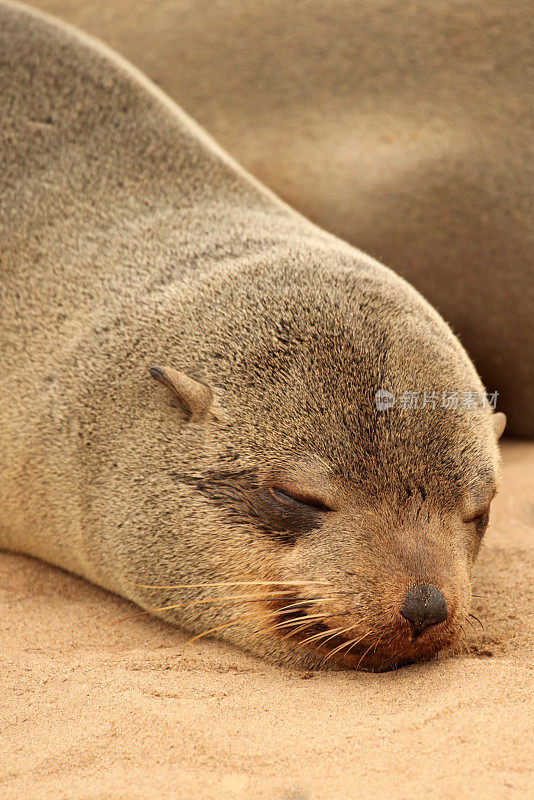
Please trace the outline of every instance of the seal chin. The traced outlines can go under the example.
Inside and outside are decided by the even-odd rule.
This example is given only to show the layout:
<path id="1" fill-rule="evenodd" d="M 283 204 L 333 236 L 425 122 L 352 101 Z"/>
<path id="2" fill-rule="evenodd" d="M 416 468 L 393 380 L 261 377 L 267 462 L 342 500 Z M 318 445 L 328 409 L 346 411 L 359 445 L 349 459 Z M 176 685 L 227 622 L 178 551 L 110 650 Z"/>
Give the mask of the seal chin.
<path id="1" fill-rule="evenodd" d="M 428 661 L 436 656 L 440 652 L 453 646 L 459 637 L 461 630 L 456 620 L 450 618 L 440 623 L 430 626 L 422 632 L 415 635 L 413 629 L 402 620 L 395 628 L 385 629 L 380 633 L 371 632 L 339 643 L 339 636 L 335 642 L 336 646 L 323 656 L 326 667 L 329 661 L 334 666 L 358 670 L 378 672 L 396 669 L 409 664 Z"/>
<path id="2" fill-rule="evenodd" d="M 375 652 L 372 648 L 361 656 L 356 655 L 357 663 L 351 664 L 352 668 L 357 668 L 361 670 L 378 672 L 396 669 L 410 664 L 428 661 L 437 656 L 439 652 L 452 646 L 457 636 L 451 634 L 432 636 L 428 634 L 424 634 L 408 646 L 403 647 L 399 645 L 394 648 L 377 648 Z"/>

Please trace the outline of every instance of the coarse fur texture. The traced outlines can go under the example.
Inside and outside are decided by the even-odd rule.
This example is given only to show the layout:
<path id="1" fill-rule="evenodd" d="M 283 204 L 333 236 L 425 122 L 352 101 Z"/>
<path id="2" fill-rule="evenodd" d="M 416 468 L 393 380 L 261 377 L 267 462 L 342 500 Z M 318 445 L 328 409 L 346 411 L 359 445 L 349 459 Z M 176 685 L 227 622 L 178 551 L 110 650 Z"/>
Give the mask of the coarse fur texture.
<path id="1" fill-rule="evenodd" d="M 35 4 L 98 36 L 134 63 L 213 135 L 247 169 L 308 218 L 379 259 L 409 281 L 439 311 L 462 342 L 489 390 L 499 390 L 498 408 L 508 415 L 507 435 L 534 437 L 534 418 L 527 398 L 534 396 L 534 236 L 532 191 L 534 162 L 532 49 L 534 14 L 530 0 L 409 0 L 249 0 L 214 2 L 210 0 L 171 0 L 158 4 L 146 0 L 32 0 Z"/>
<path id="2" fill-rule="evenodd" d="M 198 634 L 210 631 L 273 661 L 303 666 L 340 665 L 381 669 L 432 656 L 459 636 L 469 606 L 471 573 L 499 472 L 497 437 L 503 421 L 487 407 L 375 408 L 375 394 L 381 387 L 396 392 L 483 392 L 483 387 L 468 357 L 443 320 L 407 283 L 366 255 L 323 232 L 286 207 L 239 168 L 175 106 L 126 63 L 83 36 L 17 4 L 0 3 L 0 96 L 2 104 L 1 198 L 0 544 L 42 558 L 127 597 Z M 416 637 L 400 610 L 407 591 L 418 583 L 438 586 L 447 599 L 448 619 Z"/>

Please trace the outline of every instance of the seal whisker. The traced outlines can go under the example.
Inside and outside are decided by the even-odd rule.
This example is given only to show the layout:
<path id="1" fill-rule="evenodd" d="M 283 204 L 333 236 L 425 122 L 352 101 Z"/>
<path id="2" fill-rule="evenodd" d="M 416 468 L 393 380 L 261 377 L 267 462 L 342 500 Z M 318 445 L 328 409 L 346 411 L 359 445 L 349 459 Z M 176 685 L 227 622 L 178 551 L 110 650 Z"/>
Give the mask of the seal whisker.
<path id="1" fill-rule="evenodd" d="M 306 627 L 310 621 L 316 622 L 334 615 L 327 615 L 323 613 L 319 613 L 317 614 L 309 614 L 293 619 L 280 622 L 270 626 L 271 630 L 275 630 L 289 627 L 297 625 L 302 625 L 302 627 Z M 294 634 L 296 631 L 292 631 Z"/>
<path id="2" fill-rule="evenodd" d="M 458 637 L 457 644 L 460 649 L 460 652 L 465 652 L 468 656 L 470 653 L 470 649 L 466 637 L 466 632 L 464 627 L 460 624 L 461 635 L 462 636 Z"/>
<path id="3" fill-rule="evenodd" d="M 366 621 L 370 616 L 366 616 L 359 619 L 358 622 L 350 626 L 343 628 L 332 629 L 331 633 L 325 641 L 320 644 L 324 646 L 330 639 L 348 632 L 354 629 L 358 625 L 362 622 Z M 328 636 L 329 631 L 322 634 L 318 634 L 305 640 L 301 644 L 314 639 L 319 639 L 323 636 Z M 354 613 L 349 611 L 344 612 L 339 612 L 335 615 L 347 614 Z"/>
<path id="4" fill-rule="evenodd" d="M 337 636 L 350 629 L 350 628 L 337 627 L 339 628 L 329 628 L 325 631 L 320 632 L 313 635 L 298 643 L 297 647 L 302 646 L 312 641 L 319 641 L 324 637 L 328 637 L 326 641 Z M 319 621 L 333 617 L 351 614 L 350 610 L 343 612 L 337 612 L 326 615 Z M 289 635 L 284 636 L 283 638 L 288 638 L 301 630 L 306 628 L 308 625 L 301 625 L 300 627 L 290 632 Z M 325 644 L 325 642 L 321 642 L 321 646 Z"/>
<path id="5" fill-rule="evenodd" d="M 349 626 L 345 628 L 334 628 L 322 634 L 315 634 L 315 636 L 311 636 L 303 642 L 300 642 L 299 646 L 315 639 L 320 640 L 322 636 L 327 636 L 330 632 L 330 636 L 322 642 L 321 641 L 321 646 L 323 646 L 329 641 L 337 636 L 341 636 L 345 633 L 347 633 L 355 628 L 357 624 L 359 624 L 369 617 L 365 617 L 358 620 L 358 623 Z M 354 640 L 348 639 L 349 642 Z M 350 612 L 343 612 L 346 613 L 352 613 Z"/>
<path id="6" fill-rule="evenodd" d="M 303 616 L 290 620 L 284 620 L 272 626 L 273 630 L 275 628 L 282 627 L 291 623 L 298 623 L 302 622 L 306 619 L 319 619 L 337 616 L 333 613 L 326 613 L 326 611 L 317 611 L 312 608 L 313 614 L 306 614 Z M 294 604 L 297 609 L 300 604 L 304 612 L 310 603 L 324 603 L 324 597 L 320 597 L 316 599 L 309 601 L 297 603 Z"/>
<path id="7" fill-rule="evenodd" d="M 472 618 L 476 620 L 480 626 L 482 631 L 484 631 L 484 626 L 482 622 L 478 617 L 477 615 L 471 612 L 468 615 L 467 619 Z"/>
<path id="8" fill-rule="evenodd" d="M 271 630 L 277 630 L 294 627 L 285 635 L 280 638 L 284 639 L 290 638 L 302 630 L 304 630 L 312 624 L 320 623 L 324 620 L 340 614 L 332 614 L 320 613 L 319 614 L 307 615 L 295 618 L 291 620 L 281 622 L 271 626 Z"/>
<path id="9" fill-rule="evenodd" d="M 280 607 L 282 608 L 276 609 L 277 613 L 286 613 L 292 610 L 298 610 L 302 608 L 305 609 L 307 605 L 317 603 L 324 602 L 324 598 L 316 598 L 308 599 L 304 598 L 287 605 Z M 299 620 L 303 619 L 301 616 Z"/>
<path id="10" fill-rule="evenodd" d="M 201 605 L 208 605 L 212 608 L 224 608 L 243 603 L 262 602 L 270 599 L 284 597 L 288 593 L 270 593 L 257 597 L 233 596 L 205 599 L 180 603 L 143 611 L 115 621 L 111 625 L 137 618 L 144 615 L 148 615 L 164 611 Z M 306 602 L 316 602 L 314 599 L 310 599 Z M 236 601 L 234 602 L 225 602 L 227 601 Z"/>
<path id="11" fill-rule="evenodd" d="M 333 650 L 323 659 L 323 663 L 325 663 L 336 654 L 342 650 L 346 647 L 350 646 L 354 646 L 360 641 L 370 635 L 370 632 L 366 632 L 359 640 L 355 641 L 350 639 L 341 645 L 340 645 Z M 352 626 L 356 628 L 356 625 Z"/>
<path id="12" fill-rule="evenodd" d="M 316 600 L 306 601 L 301 600 L 278 609 L 270 611 L 256 611 L 242 616 L 225 624 L 210 629 L 190 639 L 189 642 L 192 642 L 208 634 L 236 624 L 246 619 L 253 619 L 251 618 L 262 619 L 267 618 L 281 614 L 291 613 L 291 611 L 300 606 L 305 602 L 322 602 L 321 598 Z M 321 618 L 324 615 L 314 615 Z M 299 618 L 299 622 L 304 618 Z M 312 619 L 311 614 L 308 618 Z"/>
<path id="13" fill-rule="evenodd" d="M 312 615 L 300 616 L 296 618 L 287 620 L 274 624 L 269 625 L 269 630 L 274 631 L 284 628 L 289 628 L 293 626 L 299 626 L 280 638 L 284 639 L 289 638 L 302 628 L 306 628 L 312 623 L 320 622 L 321 620 L 335 615 L 326 615 L 321 613 Z M 266 632 L 262 630 L 252 634 L 254 636 L 260 636 Z M 289 607 L 287 610 L 279 609 L 277 613 L 288 613 Z M 319 600 L 315 602 L 322 602 Z"/>
<path id="14" fill-rule="evenodd" d="M 472 630 L 476 632 L 476 629 L 473 623 L 469 618 L 470 617 L 466 617 L 466 620 L 468 624 L 469 624 L 472 629 Z"/>
<path id="15" fill-rule="evenodd" d="M 330 639 L 347 631 L 351 628 L 340 626 L 336 628 L 332 628 L 327 630 L 310 636 L 299 642 L 296 646 L 300 647 L 308 643 L 312 642 L 316 643 L 325 637 L 329 637 L 325 641 L 320 643 L 323 645 Z"/>
<path id="16" fill-rule="evenodd" d="M 356 637 L 352 639 L 350 645 L 347 649 L 344 655 L 347 656 L 350 652 L 365 636 L 361 636 L 363 637 Z"/>
<path id="17" fill-rule="evenodd" d="M 373 646 L 373 644 L 371 644 L 365 651 L 358 662 L 356 669 L 358 670 L 359 669 L 362 662 L 367 654 L 371 649 Z M 378 641 L 380 641 L 380 637 Z"/>
<path id="18" fill-rule="evenodd" d="M 356 636 L 352 641 L 351 639 L 351 644 L 344 655 L 347 655 L 353 647 L 354 647 L 368 635 L 366 632 L 364 635 L 358 638 Z"/>
<path id="19" fill-rule="evenodd" d="M 262 612 L 255 612 L 241 616 L 236 619 L 218 626 L 216 626 L 197 635 L 188 640 L 189 644 L 212 633 L 238 624 L 243 621 L 249 619 L 260 619 L 280 614 L 280 610 L 273 611 L 261 613 Z"/>
<path id="20" fill-rule="evenodd" d="M 376 641 L 374 646 L 373 649 L 373 653 L 375 653 L 377 649 L 377 648 L 380 643 L 382 639 L 384 634 L 381 634 Z"/>
<path id="21" fill-rule="evenodd" d="M 280 580 L 258 581 L 237 581 L 215 582 L 198 583 L 165 585 L 158 585 L 142 584 L 134 582 L 128 580 L 127 582 L 134 586 L 141 588 L 160 589 L 179 589 L 227 586 L 260 586 L 264 585 L 273 586 L 299 586 L 322 585 L 331 585 L 329 581 L 284 581 Z"/>

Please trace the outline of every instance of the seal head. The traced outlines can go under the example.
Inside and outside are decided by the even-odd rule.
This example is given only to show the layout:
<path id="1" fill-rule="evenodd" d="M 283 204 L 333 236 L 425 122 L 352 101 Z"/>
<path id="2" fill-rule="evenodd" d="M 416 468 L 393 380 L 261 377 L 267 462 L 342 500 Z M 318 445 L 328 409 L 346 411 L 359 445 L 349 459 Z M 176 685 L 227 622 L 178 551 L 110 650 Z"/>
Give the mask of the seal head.
<path id="1" fill-rule="evenodd" d="M 194 300 L 199 346 L 187 360 L 192 368 L 158 367 L 151 374 L 173 392 L 175 406 L 169 408 L 169 429 L 176 426 L 176 414 L 182 414 L 179 443 L 163 437 L 167 458 L 176 464 L 167 473 L 184 506 L 179 526 L 187 541 L 199 541 L 189 525 L 200 527 L 210 550 L 199 555 L 199 567 L 207 556 L 212 564 L 203 574 L 225 574 L 227 585 L 202 588 L 204 603 L 165 612 L 198 632 L 203 628 L 276 660 L 311 666 L 324 664 L 383 669 L 429 658 L 461 637 L 469 606 L 471 570 L 486 528 L 499 473 L 498 441 L 505 417 L 480 404 L 450 403 L 450 397 L 483 397 L 483 388 L 466 354 L 436 313 L 409 287 L 384 270 L 377 276 L 368 264 L 346 261 L 333 267 L 292 258 L 286 266 L 256 265 L 233 275 L 221 272 L 196 290 Z M 219 297 L 239 313 L 239 321 L 212 329 L 209 322 Z M 182 569 L 164 554 L 166 582 Z M 184 470 L 176 466 L 177 450 L 185 447 L 191 456 Z M 378 399 L 384 391 L 397 400 L 385 409 Z M 182 599 L 183 589 L 164 598 L 172 605 Z M 137 601 L 146 606 L 149 598 L 138 594 Z M 222 559 L 225 569 L 212 565 Z M 413 403 L 400 402 L 409 394 Z"/>

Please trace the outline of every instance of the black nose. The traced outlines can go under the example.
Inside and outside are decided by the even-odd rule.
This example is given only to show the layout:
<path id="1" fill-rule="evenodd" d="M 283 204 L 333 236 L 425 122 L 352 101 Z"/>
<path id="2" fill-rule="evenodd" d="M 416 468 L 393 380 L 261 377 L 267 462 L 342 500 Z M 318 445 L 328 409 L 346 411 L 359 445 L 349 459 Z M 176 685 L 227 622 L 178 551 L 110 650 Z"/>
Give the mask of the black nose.
<path id="1" fill-rule="evenodd" d="M 413 587 L 408 593 L 401 611 L 402 615 L 413 624 L 415 636 L 419 635 L 428 626 L 442 622 L 447 618 L 447 609 L 445 597 L 442 592 L 433 585 L 421 584 Z"/>

